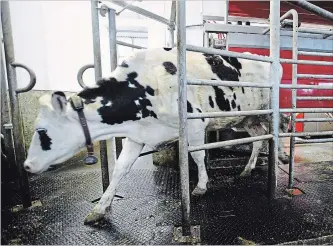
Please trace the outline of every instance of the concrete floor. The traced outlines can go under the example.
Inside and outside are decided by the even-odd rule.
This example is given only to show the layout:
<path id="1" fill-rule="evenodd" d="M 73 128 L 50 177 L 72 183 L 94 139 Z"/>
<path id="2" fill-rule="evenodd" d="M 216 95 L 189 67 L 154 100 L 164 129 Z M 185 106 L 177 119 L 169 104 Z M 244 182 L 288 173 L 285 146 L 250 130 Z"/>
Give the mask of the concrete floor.
<path id="1" fill-rule="evenodd" d="M 296 145 L 295 158 L 295 163 L 311 163 L 328 161 L 332 161 L 333 159 L 333 142 L 329 142 L 331 143 L 320 143 L 312 144 L 314 143 L 306 144 L 298 144 Z M 290 138 L 283 138 L 282 140 L 284 144 L 285 151 L 289 154 Z M 295 140 L 299 139 L 301 138 L 295 138 L 297 139 Z"/>

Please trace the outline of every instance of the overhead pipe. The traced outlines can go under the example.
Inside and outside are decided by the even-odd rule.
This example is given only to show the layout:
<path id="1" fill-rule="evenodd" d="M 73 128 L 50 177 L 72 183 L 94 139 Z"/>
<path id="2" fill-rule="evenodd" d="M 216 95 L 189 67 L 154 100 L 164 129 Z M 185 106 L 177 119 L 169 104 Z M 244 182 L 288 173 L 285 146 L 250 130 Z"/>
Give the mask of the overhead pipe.
<path id="1" fill-rule="evenodd" d="M 285 1 L 288 3 L 295 6 L 299 7 L 312 13 L 328 20 L 333 22 L 333 13 L 330 12 L 313 4 L 308 2 L 305 0 L 297 0 L 295 1 Z"/>

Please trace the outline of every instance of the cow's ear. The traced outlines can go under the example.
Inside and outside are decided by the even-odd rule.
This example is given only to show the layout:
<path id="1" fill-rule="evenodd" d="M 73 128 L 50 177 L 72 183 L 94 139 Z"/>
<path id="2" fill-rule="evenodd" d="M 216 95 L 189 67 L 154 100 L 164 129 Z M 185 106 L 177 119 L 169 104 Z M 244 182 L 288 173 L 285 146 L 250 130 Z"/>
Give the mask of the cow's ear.
<path id="1" fill-rule="evenodd" d="M 67 104 L 66 94 L 65 96 L 64 92 L 58 91 L 57 91 L 53 93 L 52 96 L 51 100 L 52 106 L 56 112 L 61 113 L 65 112 Z"/>

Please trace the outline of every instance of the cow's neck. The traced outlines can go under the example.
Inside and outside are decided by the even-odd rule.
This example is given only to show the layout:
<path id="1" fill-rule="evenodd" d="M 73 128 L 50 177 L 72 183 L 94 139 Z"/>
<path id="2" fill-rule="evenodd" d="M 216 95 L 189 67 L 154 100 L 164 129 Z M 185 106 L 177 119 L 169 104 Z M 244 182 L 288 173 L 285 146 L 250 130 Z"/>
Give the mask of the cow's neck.
<path id="1" fill-rule="evenodd" d="M 148 97 L 153 96 L 155 91 L 151 88 L 142 86 L 137 80 L 137 73 L 129 73 L 125 81 L 118 81 L 114 78 L 105 79 L 100 81 L 97 87 L 85 89 L 78 94 L 83 100 L 85 104 L 85 108 L 84 110 L 92 136 L 96 140 L 100 140 L 112 137 L 125 137 L 132 134 L 138 126 L 137 122 L 144 118 L 149 117 L 158 118 L 151 107 L 152 105 Z"/>

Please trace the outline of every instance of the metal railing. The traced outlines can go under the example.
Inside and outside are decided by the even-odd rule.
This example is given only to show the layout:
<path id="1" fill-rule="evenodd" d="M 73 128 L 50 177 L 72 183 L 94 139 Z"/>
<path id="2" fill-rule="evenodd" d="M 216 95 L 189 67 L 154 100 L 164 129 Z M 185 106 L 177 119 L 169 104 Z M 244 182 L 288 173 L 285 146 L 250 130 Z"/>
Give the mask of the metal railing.
<path id="1" fill-rule="evenodd" d="M 5 91 L 8 85 L 9 105 L 11 116 L 11 124 L 7 122 L 7 125 L 11 125 L 12 132 L 9 136 L 12 134 L 13 146 L 15 151 L 14 158 L 15 163 L 19 176 L 19 181 L 22 203 L 24 208 L 30 207 L 32 204 L 29 184 L 28 175 L 23 166 L 23 164 L 26 158 L 26 154 L 24 136 L 24 131 L 18 95 L 25 92 L 32 90 L 36 83 L 36 74 L 28 67 L 21 63 L 15 62 L 15 56 L 13 39 L 11 21 L 9 2 L 7 1 L 1 1 L 1 20 L 3 35 L 4 50 L 7 78 L 7 85 L 4 89 Z M 23 88 L 17 88 L 17 81 L 16 68 L 19 67 L 24 69 L 29 73 L 30 80 L 27 86 Z M 1 68 L 2 72 L 5 72 L 3 60 L 1 60 Z M 6 94 L 2 100 L 6 100 L 7 96 Z M 5 85 L 6 81 L 2 81 L 2 85 Z M 1 59 L 3 58 L 1 48 Z M 5 79 L 3 75 L 2 80 Z"/>
<path id="2" fill-rule="evenodd" d="M 177 32 L 178 67 L 179 71 L 178 75 L 179 93 L 178 99 L 179 105 L 179 162 L 181 173 L 181 182 L 183 213 L 183 232 L 189 233 L 190 203 L 189 204 L 188 169 L 188 152 L 190 152 L 239 144 L 250 143 L 256 141 L 269 140 L 268 193 L 270 198 L 274 198 L 277 184 L 278 144 L 280 138 L 287 137 L 291 137 L 289 176 L 288 188 L 293 188 L 293 180 L 294 148 L 296 143 L 332 142 L 332 138 L 307 141 L 295 141 L 295 137 L 304 136 L 323 136 L 333 134 L 333 131 L 317 132 L 295 132 L 295 124 L 296 120 L 295 113 L 300 112 L 333 112 L 333 109 L 296 108 L 296 89 L 333 89 L 332 86 L 297 85 L 297 78 L 322 78 L 331 79 L 332 75 L 297 75 L 297 65 L 300 64 L 333 66 L 333 62 L 298 60 L 298 13 L 294 10 L 290 10 L 280 18 L 280 0 L 270 0 L 270 27 L 263 34 L 270 32 L 270 57 L 266 57 L 254 55 L 242 54 L 225 50 L 212 49 L 207 47 L 207 40 L 204 43 L 205 48 L 191 45 L 186 45 L 186 36 L 185 31 Z M 235 112 L 187 113 L 187 85 L 193 85 L 206 86 L 208 85 L 271 88 L 271 93 L 270 110 L 239 111 Z M 186 49 L 190 51 L 199 52 L 216 55 L 222 55 L 246 59 L 271 63 L 271 84 L 264 84 L 260 85 L 256 83 L 242 82 L 225 81 L 192 79 L 186 80 L 186 57 L 185 53 Z M 270 123 L 270 134 L 254 137 L 212 143 L 195 146 L 188 146 L 187 125 L 187 119 L 209 118 L 248 115 L 257 115 L 260 114 L 272 114 L 272 119 Z M 292 59 L 280 59 L 280 22 L 284 20 L 289 16 L 293 16 L 293 50 Z M 280 63 L 285 63 L 292 64 L 292 85 L 281 85 L 279 79 L 279 67 Z M 292 89 L 292 107 L 289 109 L 279 109 L 279 88 Z M 292 120 L 291 133 L 279 133 L 279 121 L 280 113 L 292 113 L 291 122 Z M 178 1 L 177 4 L 178 9 L 177 14 L 177 30 L 185 30 L 185 1 Z M 315 52 L 311 52 L 311 55 L 318 54 Z M 301 55 L 306 55 L 306 52 L 302 52 Z M 331 56 L 328 53 L 323 56 Z M 327 101 L 332 98 L 326 98 Z M 208 38 L 207 34 L 204 39 Z"/>
<path id="3" fill-rule="evenodd" d="M 279 21 L 279 17 L 280 1 L 274 0 L 271 3 L 271 42 L 270 57 L 266 57 L 254 55 L 242 54 L 230 51 L 199 47 L 191 45 L 186 45 L 186 35 L 184 31 L 177 32 L 178 70 L 179 95 L 178 99 L 179 105 L 179 161 L 181 173 L 181 179 L 183 214 L 183 234 L 190 233 L 189 225 L 190 211 L 188 178 L 188 152 L 196 151 L 205 149 L 218 148 L 223 146 L 254 142 L 255 141 L 270 140 L 269 177 L 269 182 L 268 187 L 270 199 L 274 197 L 277 183 L 276 171 L 278 162 L 279 120 L 279 69 L 280 63 L 279 50 L 280 44 Z M 189 84 L 186 79 L 186 49 L 190 51 L 201 52 L 217 55 L 223 55 L 240 58 L 271 63 L 272 79 L 272 84 L 266 84 L 263 88 L 271 88 L 271 93 L 270 110 L 262 110 L 230 112 L 221 112 L 194 114 L 187 114 L 187 85 L 230 85 L 234 82 L 227 81 L 189 80 Z M 272 114 L 271 134 L 243 139 L 239 139 L 201 145 L 199 146 L 187 146 L 188 139 L 187 124 L 187 119 L 210 117 L 268 114 Z M 185 30 L 185 1 L 178 1 L 177 4 L 178 9 L 177 14 L 177 30 Z M 236 85 L 240 87 L 245 86 L 250 86 L 248 82 L 243 82 Z"/>

